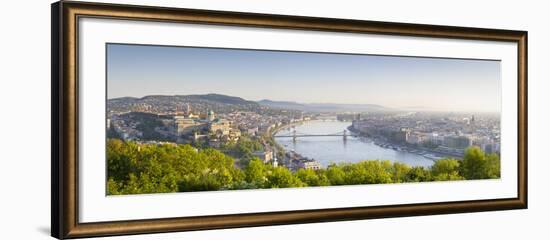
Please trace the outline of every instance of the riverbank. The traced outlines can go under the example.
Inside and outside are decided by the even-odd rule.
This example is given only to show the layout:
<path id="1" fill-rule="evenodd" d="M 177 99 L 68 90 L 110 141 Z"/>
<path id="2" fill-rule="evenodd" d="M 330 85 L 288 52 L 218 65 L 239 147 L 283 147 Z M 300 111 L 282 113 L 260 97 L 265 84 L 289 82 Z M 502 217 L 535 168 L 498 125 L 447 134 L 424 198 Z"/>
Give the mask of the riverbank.
<path id="1" fill-rule="evenodd" d="M 347 129 L 351 132 L 355 133 L 361 136 L 369 139 L 373 141 L 373 143 L 381 147 L 395 150 L 396 151 L 406 152 L 419 155 L 431 160 L 436 161 L 443 158 L 449 157 L 461 159 L 464 156 L 455 154 L 437 151 L 433 149 L 407 144 L 401 144 L 389 141 L 383 137 L 374 136 L 370 136 L 357 130 L 350 125 Z"/>
<path id="2" fill-rule="evenodd" d="M 275 140 L 275 135 L 280 131 L 284 129 L 289 128 L 296 126 L 301 125 L 308 122 L 313 120 L 302 120 L 302 121 L 290 123 L 288 124 L 282 124 L 279 126 L 269 130 L 266 137 L 270 139 L 267 141 L 269 141 L 277 151 L 278 152 L 277 156 L 281 156 L 279 160 L 282 164 L 288 168 L 291 168 L 289 159 L 287 159 L 287 153 L 290 152 L 286 149 Z"/>
<path id="3" fill-rule="evenodd" d="M 376 144 L 370 138 L 360 137 L 350 137 L 344 138 L 339 135 L 332 135 L 332 133 L 337 133 L 348 129 L 351 124 L 350 122 L 332 121 L 310 121 L 297 125 L 295 125 L 296 130 L 302 134 L 312 134 L 306 137 L 302 137 L 295 141 L 291 138 L 275 138 L 278 145 L 283 147 L 288 152 L 293 151 L 308 159 L 314 159 L 320 163 L 324 168 L 334 163 L 353 163 L 368 160 L 389 160 L 393 162 L 399 162 L 406 163 L 412 166 L 421 166 L 428 167 L 433 165 L 434 161 L 423 156 L 390 148 L 385 148 Z M 279 134 L 292 135 L 292 129 L 279 128 Z M 354 131 L 353 135 L 357 135 Z"/>

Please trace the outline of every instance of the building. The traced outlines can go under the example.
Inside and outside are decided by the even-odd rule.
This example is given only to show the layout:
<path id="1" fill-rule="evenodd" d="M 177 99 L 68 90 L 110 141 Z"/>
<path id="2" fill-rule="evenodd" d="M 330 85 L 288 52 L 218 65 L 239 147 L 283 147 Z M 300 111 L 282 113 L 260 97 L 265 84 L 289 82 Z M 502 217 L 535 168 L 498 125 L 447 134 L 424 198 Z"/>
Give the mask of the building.
<path id="1" fill-rule="evenodd" d="M 187 114 L 191 114 L 191 110 L 192 112 L 191 107 L 191 106 L 188 102 L 186 105 L 186 112 Z"/>
<path id="2" fill-rule="evenodd" d="M 197 131 L 201 129 L 202 125 L 202 123 L 198 122 L 194 119 L 183 116 L 175 116 L 174 119 L 175 126 L 176 130 L 176 134 L 177 136 L 181 136 L 191 134 L 195 131 Z"/>
<path id="3" fill-rule="evenodd" d="M 215 119 L 209 123 L 209 131 L 213 133 L 223 135 L 221 136 L 228 135 L 229 135 L 231 131 L 231 122 L 224 119 Z"/>
<path id="4" fill-rule="evenodd" d="M 274 159 L 273 156 L 273 151 L 269 150 L 264 150 L 266 151 L 257 151 L 253 152 L 253 154 L 256 158 L 257 157 L 265 163 L 269 163 L 270 162 Z"/>
<path id="5" fill-rule="evenodd" d="M 232 128 L 229 133 L 228 138 L 229 141 L 233 141 L 234 142 L 238 141 L 241 136 L 241 131 L 237 129 L 234 129 Z"/>
<path id="6" fill-rule="evenodd" d="M 457 149 L 464 149 L 472 145 L 472 141 L 469 137 L 465 136 L 445 136 L 443 140 L 443 145 L 446 147 Z"/>
<path id="7" fill-rule="evenodd" d="M 367 131 L 368 123 L 365 121 L 359 120 L 361 119 L 357 119 L 353 121 L 352 122 L 352 128 L 362 133 L 367 133 Z"/>
<path id="8" fill-rule="evenodd" d="M 254 127 L 246 129 L 246 132 L 248 135 L 255 136 L 257 135 L 259 130 L 258 131 L 258 127 Z"/>
<path id="9" fill-rule="evenodd" d="M 390 138 L 391 140 L 396 142 L 401 143 L 407 142 L 408 138 L 411 132 L 405 129 L 401 129 L 398 131 L 394 131 L 390 134 Z"/>
<path id="10" fill-rule="evenodd" d="M 420 144 L 425 141 L 426 141 L 426 137 L 423 135 L 419 133 L 415 132 L 411 133 L 410 133 L 406 140 L 407 143 L 412 144 Z"/>
<path id="11" fill-rule="evenodd" d="M 429 135 L 428 140 L 431 143 L 436 145 L 440 145 L 443 144 L 444 138 L 444 136 L 442 136 L 437 133 L 433 133 Z"/>
<path id="12" fill-rule="evenodd" d="M 207 119 L 210 123 L 211 122 L 215 120 L 215 115 L 214 111 L 210 110 L 208 111 L 207 112 Z"/>
<path id="13" fill-rule="evenodd" d="M 304 169 L 308 170 L 309 169 L 313 170 L 317 170 L 321 169 L 321 164 L 318 162 L 312 159 L 296 159 L 292 161 L 293 167 L 296 170 L 300 169 Z"/>

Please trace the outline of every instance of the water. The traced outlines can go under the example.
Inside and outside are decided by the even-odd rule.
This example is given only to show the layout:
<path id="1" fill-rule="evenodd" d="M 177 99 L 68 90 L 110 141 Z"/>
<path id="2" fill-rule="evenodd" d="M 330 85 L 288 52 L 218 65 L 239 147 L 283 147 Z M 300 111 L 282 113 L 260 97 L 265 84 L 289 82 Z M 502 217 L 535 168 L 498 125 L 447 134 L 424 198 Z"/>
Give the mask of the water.
<path id="1" fill-rule="evenodd" d="M 420 155 L 381 147 L 374 144 L 369 138 L 348 136 L 345 142 L 342 136 L 316 136 L 314 137 L 298 137 L 294 143 L 293 138 L 275 138 L 276 141 L 288 151 L 293 150 L 303 156 L 309 158 L 313 158 L 326 167 L 331 163 L 350 162 L 357 162 L 363 160 L 387 160 L 405 163 L 411 166 L 431 166 L 433 161 Z M 341 132 L 351 125 L 351 122 L 329 121 L 310 121 L 294 127 L 298 135 L 303 134 L 331 134 Z M 283 129 L 275 135 L 292 135 L 293 129 Z"/>

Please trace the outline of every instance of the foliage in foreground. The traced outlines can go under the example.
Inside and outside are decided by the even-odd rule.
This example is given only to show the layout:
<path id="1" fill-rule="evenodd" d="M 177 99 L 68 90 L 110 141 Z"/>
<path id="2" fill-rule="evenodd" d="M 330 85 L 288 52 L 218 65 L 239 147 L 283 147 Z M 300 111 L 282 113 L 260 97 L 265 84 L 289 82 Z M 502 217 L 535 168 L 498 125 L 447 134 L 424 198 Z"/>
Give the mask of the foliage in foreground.
<path id="1" fill-rule="evenodd" d="M 331 164 L 327 168 L 318 170 L 309 170 L 303 169 L 293 172 L 284 167 L 274 167 L 257 159 L 250 160 L 242 169 L 235 166 L 234 159 L 215 149 L 208 149 L 198 150 L 188 145 L 167 145 L 141 144 L 112 139 L 107 142 L 108 177 L 107 188 L 110 195 L 152 193 L 203 191 L 242 189 L 278 188 L 367 184 L 394 183 L 500 178 L 500 160 L 498 155 L 485 153 L 477 147 L 473 147 L 466 150 L 463 160 L 450 159 L 442 159 L 435 162 L 430 168 L 420 167 L 411 167 L 405 164 L 386 160 L 367 160 L 356 163 L 349 163 Z"/>

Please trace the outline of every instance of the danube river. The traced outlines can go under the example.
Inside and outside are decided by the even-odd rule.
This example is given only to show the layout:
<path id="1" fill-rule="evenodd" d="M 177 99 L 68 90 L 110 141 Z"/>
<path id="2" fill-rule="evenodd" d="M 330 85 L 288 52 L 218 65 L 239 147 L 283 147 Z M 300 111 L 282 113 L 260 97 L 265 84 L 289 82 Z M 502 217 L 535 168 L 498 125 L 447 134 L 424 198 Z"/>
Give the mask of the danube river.
<path id="1" fill-rule="evenodd" d="M 387 160 L 405 163 L 411 166 L 431 166 L 433 161 L 420 155 L 386 148 L 376 145 L 369 138 L 348 136 L 345 142 L 342 136 L 315 136 L 313 137 L 298 137 L 295 142 L 290 138 L 275 138 L 276 141 L 288 151 L 293 151 L 305 157 L 315 159 L 325 167 L 331 163 L 350 162 L 357 162 L 363 160 Z M 295 128 L 297 135 L 306 134 L 320 135 L 321 134 L 331 134 L 344 131 L 352 123 L 337 121 L 309 121 L 291 128 L 282 129 L 275 135 L 292 135 Z"/>

